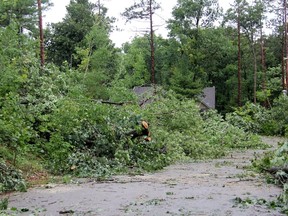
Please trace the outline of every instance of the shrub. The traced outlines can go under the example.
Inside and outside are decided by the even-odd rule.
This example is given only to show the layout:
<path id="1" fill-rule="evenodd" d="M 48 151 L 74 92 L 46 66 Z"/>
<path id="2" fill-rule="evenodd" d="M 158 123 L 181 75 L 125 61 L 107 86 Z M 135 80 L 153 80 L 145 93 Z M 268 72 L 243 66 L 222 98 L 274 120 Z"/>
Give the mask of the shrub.
<path id="1" fill-rule="evenodd" d="M 272 109 L 270 110 L 271 120 L 271 127 L 274 128 L 275 132 L 275 135 L 285 135 L 285 131 L 287 127 L 288 123 L 288 97 L 286 96 L 281 95 L 279 98 L 274 101 L 274 105 Z"/>
<path id="2" fill-rule="evenodd" d="M 288 97 L 282 95 L 277 99 L 275 100 L 272 109 L 266 109 L 258 104 L 246 103 L 245 106 L 235 109 L 235 111 L 226 115 L 226 120 L 230 123 L 235 126 L 243 129 L 247 132 L 259 133 L 260 134 L 272 136 L 278 135 L 282 136 L 286 134 L 286 130 L 288 123 L 287 111 L 288 107 Z"/>
<path id="3" fill-rule="evenodd" d="M 268 112 L 264 108 L 257 104 L 256 105 L 252 103 L 248 102 L 242 107 L 236 108 L 235 111 L 226 115 L 226 120 L 231 124 L 239 128 L 241 128 L 247 132 L 260 133 L 262 132 L 262 126 L 265 122 L 267 124 L 268 119 L 269 121 L 269 116 Z"/>
<path id="4" fill-rule="evenodd" d="M 11 191 L 15 190 L 23 192 L 26 191 L 26 184 L 23 178 L 22 177 L 21 171 L 16 169 L 12 166 L 7 165 L 3 159 L 0 159 L 0 193 L 5 192 Z"/>

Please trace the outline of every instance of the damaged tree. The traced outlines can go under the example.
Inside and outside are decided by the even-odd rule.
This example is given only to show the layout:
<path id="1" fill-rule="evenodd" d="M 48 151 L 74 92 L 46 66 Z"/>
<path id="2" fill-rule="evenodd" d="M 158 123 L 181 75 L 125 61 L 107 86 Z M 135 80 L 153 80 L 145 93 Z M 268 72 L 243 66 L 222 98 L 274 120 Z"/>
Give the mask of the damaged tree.
<path id="1" fill-rule="evenodd" d="M 149 128 L 149 124 L 145 121 L 141 121 L 141 130 L 135 130 L 131 131 L 126 134 L 127 136 L 131 136 L 131 139 L 134 139 L 138 137 L 144 136 L 144 140 L 147 141 L 151 141 L 151 134 L 148 128 Z"/>

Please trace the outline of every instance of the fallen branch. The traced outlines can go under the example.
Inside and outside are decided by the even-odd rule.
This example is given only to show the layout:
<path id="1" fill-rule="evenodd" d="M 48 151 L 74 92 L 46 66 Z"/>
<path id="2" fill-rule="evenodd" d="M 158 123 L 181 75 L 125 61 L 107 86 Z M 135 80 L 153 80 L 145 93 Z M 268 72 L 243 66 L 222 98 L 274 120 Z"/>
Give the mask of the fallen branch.
<path id="1" fill-rule="evenodd" d="M 262 168 L 263 170 L 273 175 L 274 175 L 278 172 L 281 171 L 286 173 L 287 175 L 288 173 L 288 167 L 272 167 L 268 169 L 264 168 Z"/>
<path id="2" fill-rule="evenodd" d="M 133 103 L 131 102 L 119 102 L 105 101 L 99 100 L 101 101 L 97 101 L 101 103 L 115 105 L 122 106 L 129 103 Z"/>

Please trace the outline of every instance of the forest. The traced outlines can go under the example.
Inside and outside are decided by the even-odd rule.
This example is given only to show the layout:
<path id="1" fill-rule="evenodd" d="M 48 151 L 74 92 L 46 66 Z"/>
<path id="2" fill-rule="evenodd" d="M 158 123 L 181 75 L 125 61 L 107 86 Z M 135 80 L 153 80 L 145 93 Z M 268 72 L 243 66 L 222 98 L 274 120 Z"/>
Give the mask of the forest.
<path id="1" fill-rule="evenodd" d="M 111 32 L 116 31 L 117 21 L 113 16 L 108 18 L 104 0 L 93 3 L 87 0 L 71 0 L 63 20 L 42 28 L 42 12 L 54 6 L 47 0 L 2 0 L 0 5 L 0 192 L 25 191 L 29 185 L 47 181 L 50 175 L 61 176 L 93 177 L 101 180 L 115 174 L 148 172 L 161 169 L 178 161 L 202 160 L 221 157 L 233 150 L 268 147 L 261 141 L 260 136 L 288 136 L 288 99 L 286 94 L 288 87 L 288 45 L 287 4 L 286 0 L 236 0 L 226 12 L 219 7 L 218 0 L 178 0 L 167 23 L 169 35 L 166 39 L 154 33 L 153 14 L 162 7 L 154 0 L 138 0 L 121 14 L 128 20 L 141 19 L 151 23 L 147 33 L 123 44 L 121 48 L 116 48 L 109 36 Z M 284 186 L 281 204 L 287 211 L 288 193 L 287 177 L 288 142 L 283 142 L 276 154 L 271 152 L 263 159 L 254 163 L 254 169 L 259 172 L 272 167 L 282 167 L 280 183 Z M 200 112 L 199 97 L 204 88 L 213 86 L 216 90 L 216 109 Z M 145 98 L 139 98 L 132 90 L 138 86 L 150 86 L 153 92 Z M 149 135 L 143 133 L 143 121 L 149 124 Z"/>

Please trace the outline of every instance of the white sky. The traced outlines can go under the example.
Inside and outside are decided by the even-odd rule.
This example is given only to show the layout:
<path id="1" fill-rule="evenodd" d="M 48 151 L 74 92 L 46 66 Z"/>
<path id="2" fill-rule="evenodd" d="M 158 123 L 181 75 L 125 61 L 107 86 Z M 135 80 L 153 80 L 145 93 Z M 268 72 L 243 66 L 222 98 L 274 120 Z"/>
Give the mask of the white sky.
<path id="1" fill-rule="evenodd" d="M 134 0 L 101 0 L 101 2 L 108 10 L 108 16 L 112 16 L 117 18 L 116 25 L 123 30 L 111 33 L 110 39 L 114 42 L 116 46 L 120 47 L 125 42 L 129 41 L 137 35 L 142 35 L 141 30 L 149 28 L 149 23 L 145 22 L 140 23 L 140 22 L 129 23 L 125 24 L 125 19 L 119 15 L 125 10 L 124 9 L 134 4 Z M 159 0 L 156 2 L 160 3 L 162 8 L 156 11 L 154 18 L 155 29 L 157 35 L 167 36 L 167 32 L 165 23 L 171 16 L 172 7 L 176 6 L 177 0 Z M 43 19 L 44 23 L 52 23 L 62 21 L 66 13 L 66 6 L 69 4 L 70 0 L 51 0 L 54 5 L 50 10 L 44 13 Z M 225 9 L 229 8 L 229 4 L 233 2 L 233 0 L 219 0 L 219 5 Z M 90 0 L 90 2 L 97 2 L 97 0 Z"/>

